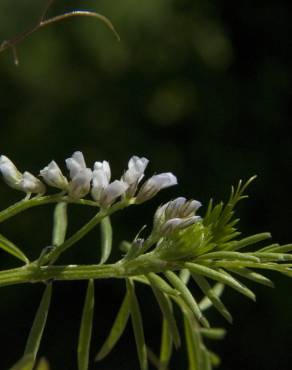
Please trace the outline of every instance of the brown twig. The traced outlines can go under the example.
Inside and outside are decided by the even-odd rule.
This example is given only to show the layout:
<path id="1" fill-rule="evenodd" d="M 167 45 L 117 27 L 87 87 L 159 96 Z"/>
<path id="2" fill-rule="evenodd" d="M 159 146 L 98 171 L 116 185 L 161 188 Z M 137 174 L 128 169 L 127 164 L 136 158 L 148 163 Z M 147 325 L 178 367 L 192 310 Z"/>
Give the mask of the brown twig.
<path id="1" fill-rule="evenodd" d="M 81 16 L 93 17 L 101 21 L 113 32 L 119 42 L 120 38 L 118 34 L 110 20 L 104 16 L 98 13 L 89 11 L 80 11 L 82 10 L 73 11 L 59 15 L 53 17 L 48 19 L 44 19 L 48 11 L 54 0 L 48 0 L 47 4 L 37 25 L 36 25 L 27 31 L 18 35 L 12 39 L 3 41 L 0 47 L 0 53 L 9 48 L 12 50 L 15 65 L 18 65 L 19 63 L 16 46 L 19 43 L 32 34 L 42 28 L 52 24 L 72 17 Z"/>

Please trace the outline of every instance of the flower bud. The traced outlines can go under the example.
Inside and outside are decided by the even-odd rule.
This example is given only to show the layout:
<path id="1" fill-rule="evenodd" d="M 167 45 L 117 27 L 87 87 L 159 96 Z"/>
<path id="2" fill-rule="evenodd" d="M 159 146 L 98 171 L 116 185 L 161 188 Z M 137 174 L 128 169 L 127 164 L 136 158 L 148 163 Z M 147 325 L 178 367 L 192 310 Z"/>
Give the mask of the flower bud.
<path id="1" fill-rule="evenodd" d="M 162 227 L 160 231 L 162 236 L 168 236 L 173 233 L 186 228 L 192 225 L 200 220 L 202 218 L 199 216 L 191 216 L 193 217 L 185 218 L 173 218 L 165 222 Z"/>
<path id="2" fill-rule="evenodd" d="M 196 211 L 202 206 L 201 202 L 200 202 L 196 200 L 189 200 L 181 207 L 180 211 L 181 217 L 188 217 L 195 214 Z"/>
<path id="3" fill-rule="evenodd" d="M 180 212 L 181 208 L 186 202 L 186 198 L 182 197 L 179 197 L 175 199 L 174 200 L 167 203 L 167 206 L 165 210 L 165 218 L 166 220 L 177 217 L 181 217 Z"/>
<path id="4" fill-rule="evenodd" d="M 22 174 L 18 171 L 16 167 L 11 160 L 7 157 L 1 154 L 0 159 L 0 171 L 2 175 L 5 182 L 11 187 L 18 190 L 22 190 L 21 185 L 20 187 L 20 182 L 22 178 Z"/>
<path id="5" fill-rule="evenodd" d="M 22 176 L 20 183 L 21 190 L 22 190 L 27 193 L 31 193 L 44 194 L 46 190 L 45 186 L 42 182 L 29 172 L 25 171 Z"/>
<path id="6" fill-rule="evenodd" d="M 138 194 L 136 198 L 136 202 L 138 203 L 142 203 L 150 199 L 156 195 L 159 191 L 163 189 L 177 184 L 177 178 L 171 173 L 163 173 L 161 174 L 155 175 L 153 176 L 144 183 L 140 189 Z"/>
<path id="7" fill-rule="evenodd" d="M 45 168 L 40 171 L 40 174 L 43 178 L 45 182 L 49 185 L 63 190 L 67 190 L 68 188 L 68 182 L 66 178 L 62 173 L 59 167 L 55 161 L 51 161 L 48 166 L 44 167 Z"/>

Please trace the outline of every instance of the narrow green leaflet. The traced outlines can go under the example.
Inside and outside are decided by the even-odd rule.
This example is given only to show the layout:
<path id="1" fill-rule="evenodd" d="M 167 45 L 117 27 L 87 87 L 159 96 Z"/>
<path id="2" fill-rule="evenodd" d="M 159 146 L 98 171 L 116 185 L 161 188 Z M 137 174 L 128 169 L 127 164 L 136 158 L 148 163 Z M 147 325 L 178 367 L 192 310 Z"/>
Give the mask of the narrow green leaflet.
<path id="1" fill-rule="evenodd" d="M 184 329 L 185 333 L 186 345 L 188 357 L 189 366 L 188 370 L 202 370 L 203 359 L 202 348 L 201 349 L 202 344 L 200 338 L 200 336 L 194 324 L 194 319 L 187 313 L 184 317 Z"/>
<path id="2" fill-rule="evenodd" d="M 130 315 L 130 305 L 129 292 L 125 296 L 121 306 L 115 320 L 110 332 L 104 343 L 102 347 L 96 356 L 95 361 L 100 361 L 109 354 L 123 333 L 124 331 Z"/>
<path id="3" fill-rule="evenodd" d="M 94 281 L 89 279 L 88 286 L 84 306 L 82 315 L 77 352 L 78 356 L 78 370 L 88 370 L 89 360 L 90 343 L 91 339 L 92 331 L 92 327 L 94 308 Z"/>
<path id="4" fill-rule="evenodd" d="M 228 270 L 243 277 L 256 282 L 263 285 L 274 288 L 274 283 L 269 279 L 261 274 L 258 273 L 250 270 L 250 269 L 242 267 L 236 268 L 237 267 L 231 268 L 232 267 L 226 269 Z"/>
<path id="5" fill-rule="evenodd" d="M 148 280 L 151 280 L 151 283 L 156 286 L 156 288 L 168 295 L 172 295 L 177 296 L 181 294 L 176 290 L 171 287 L 165 280 L 158 275 L 154 273 L 150 272 L 147 276 Z"/>
<path id="6" fill-rule="evenodd" d="M 10 370 L 30 370 L 33 368 L 34 362 L 34 358 L 32 354 L 30 354 L 22 357 Z"/>
<path id="7" fill-rule="evenodd" d="M 200 275 L 192 274 L 192 277 L 205 295 L 207 296 L 221 315 L 230 323 L 232 323 L 232 317 L 231 315 L 219 297 L 218 298 L 212 289 L 212 288 L 208 282 L 207 279 Z"/>
<path id="8" fill-rule="evenodd" d="M 110 220 L 110 217 L 106 217 L 102 219 L 100 224 L 101 228 L 101 257 L 100 264 L 101 264 L 105 263 L 108 259 L 111 253 L 112 247 L 112 228 Z"/>
<path id="9" fill-rule="evenodd" d="M 188 284 L 190 278 L 190 274 L 189 270 L 185 269 L 183 269 L 179 272 L 179 276 L 183 283 L 186 285 Z"/>
<path id="10" fill-rule="evenodd" d="M 279 262 L 290 261 L 292 260 L 292 256 L 291 254 L 283 253 L 265 252 L 255 252 L 254 255 L 258 257 L 259 257 L 261 262 L 272 262 L 274 261 Z"/>
<path id="11" fill-rule="evenodd" d="M 29 260 L 21 250 L 14 244 L 9 240 L 2 235 L 0 233 L 0 249 L 2 249 L 27 264 L 29 263 Z"/>
<path id="12" fill-rule="evenodd" d="M 229 250 L 237 251 L 238 250 L 246 247 L 260 242 L 271 238 L 271 234 L 267 232 L 263 233 L 261 233 L 250 236 L 237 241 L 231 242 L 227 244 L 229 244 L 226 249 Z"/>
<path id="13" fill-rule="evenodd" d="M 201 369 L 204 370 L 212 370 L 212 365 L 210 356 L 208 351 L 206 350 L 208 349 L 203 349 L 202 353 L 202 357 L 203 361 L 202 360 L 202 365 Z"/>
<path id="14" fill-rule="evenodd" d="M 32 326 L 29 335 L 25 348 L 24 355 L 32 355 L 34 361 L 35 361 L 40 344 L 43 332 L 45 327 L 51 299 L 52 293 L 52 283 L 48 283 L 46 287 L 41 301 L 38 309 Z"/>
<path id="15" fill-rule="evenodd" d="M 212 259 L 230 259 L 234 261 L 237 260 L 242 261 L 240 260 L 247 261 L 256 262 L 260 262 L 260 258 L 257 257 L 257 255 L 253 255 L 246 253 L 237 252 L 229 251 L 219 251 L 217 252 L 213 252 L 207 253 L 196 258 L 197 261 L 201 260 Z"/>
<path id="16" fill-rule="evenodd" d="M 134 333 L 137 351 L 141 370 L 147 370 L 148 368 L 147 351 L 146 347 L 143 327 L 142 318 L 140 310 L 139 305 L 135 292 L 134 282 L 129 279 L 126 280 L 127 286 L 127 290 L 129 293 L 130 305 L 130 309 L 132 322 Z"/>
<path id="17" fill-rule="evenodd" d="M 197 303 L 191 293 L 187 287 L 175 273 L 171 271 L 166 271 L 165 275 L 170 282 L 181 294 L 181 296 L 187 304 L 192 311 L 196 317 L 202 324 L 204 326 L 209 328 L 209 324 L 207 320 L 203 315 Z"/>
<path id="18" fill-rule="evenodd" d="M 257 252 L 266 252 L 283 253 L 288 253 L 292 251 L 292 244 L 288 244 L 280 246 L 279 244 L 274 244 L 267 247 L 261 249 Z"/>
<path id="19" fill-rule="evenodd" d="M 172 336 L 170 330 L 170 328 L 168 322 L 165 318 L 163 318 L 162 331 L 161 341 L 160 354 L 160 365 L 159 370 L 163 370 L 167 369 L 168 366 L 171 359 L 172 351 L 173 348 L 172 343 Z"/>
<path id="20" fill-rule="evenodd" d="M 179 332 L 176 324 L 175 317 L 173 313 L 171 303 L 170 301 L 165 294 L 160 291 L 153 282 L 151 275 L 147 275 L 147 276 L 150 282 L 151 286 L 152 289 L 160 308 L 164 318 L 164 320 L 166 320 L 168 324 L 170 333 L 176 347 L 177 349 L 181 344 Z"/>
<path id="21" fill-rule="evenodd" d="M 192 273 L 201 275 L 205 276 L 222 283 L 228 285 L 239 292 L 251 299 L 255 301 L 255 296 L 253 292 L 241 283 L 236 280 L 236 279 L 224 272 L 215 270 L 209 267 L 193 263 L 186 262 L 185 267 L 189 269 Z"/>
<path id="22" fill-rule="evenodd" d="M 214 340 L 220 340 L 224 338 L 226 334 L 226 330 L 221 328 L 200 328 L 200 333 L 205 337 Z"/>
<path id="23" fill-rule="evenodd" d="M 54 214 L 54 222 L 53 229 L 52 242 L 53 246 L 58 246 L 62 244 L 64 242 L 66 234 L 68 221 L 67 218 L 67 203 L 63 202 L 59 202 L 55 207 Z"/>
<path id="24" fill-rule="evenodd" d="M 213 305 L 209 298 L 205 296 L 199 303 L 199 309 L 200 307 L 201 311 L 204 311 L 208 309 L 213 306 Z M 216 283 L 212 288 L 213 292 L 216 296 L 216 297 L 220 298 L 224 290 L 225 286 L 224 284 L 220 283 Z"/>

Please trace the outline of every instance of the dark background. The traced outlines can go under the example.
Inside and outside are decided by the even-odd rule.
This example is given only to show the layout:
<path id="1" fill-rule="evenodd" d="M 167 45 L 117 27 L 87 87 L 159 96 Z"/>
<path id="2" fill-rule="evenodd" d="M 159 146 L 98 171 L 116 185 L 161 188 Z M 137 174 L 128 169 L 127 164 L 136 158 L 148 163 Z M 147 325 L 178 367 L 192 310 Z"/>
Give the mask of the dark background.
<path id="1" fill-rule="evenodd" d="M 115 177 L 119 177 L 131 155 L 142 155 L 151 160 L 147 174 L 172 170 L 178 177 L 180 186 L 165 191 L 150 202 L 136 209 L 129 209 L 113 217 L 116 247 L 123 238 L 131 239 L 142 225 L 150 222 L 151 216 L 158 205 L 172 197 L 183 195 L 197 199 L 206 204 L 211 196 L 218 200 L 226 199 L 231 184 L 258 173 L 259 178 L 249 191 L 252 199 L 238 208 L 243 235 L 264 231 L 272 231 L 273 240 L 284 244 L 291 241 L 291 151 L 292 137 L 290 132 L 291 104 L 291 12 L 284 1 L 246 1 L 242 2 L 177 0 L 118 0 L 59 1 L 52 7 L 49 16 L 73 9 L 91 9 L 106 15 L 112 20 L 121 36 L 120 44 L 103 24 L 88 18 L 70 19 L 37 32 L 21 43 L 18 48 L 20 65 L 15 68 L 10 51 L 0 54 L 0 153 L 9 156 L 21 170 L 28 170 L 36 174 L 53 158 L 61 164 L 76 150 L 82 150 L 90 166 L 96 160 L 110 160 Z M 236 319 L 233 326 L 227 324 L 213 311 L 208 314 L 212 324 L 229 328 L 225 341 L 209 345 L 222 357 L 221 370 L 291 370 L 292 353 L 292 280 L 271 273 L 278 289 L 270 290 L 248 283 L 257 293 L 256 305 L 227 288 L 223 298 Z M 51 310 L 40 352 L 49 358 L 53 370 L 76 369 L 76 350 L 79 323 L 86 283 L 55 283 Z M 0 288 L 1 369 L 8 369 L 21 355 L 43 288 L 40 284 Z M 36 258 L 42 248 L 50 243 L 50 228 L 52 224 L 52 205 L 39 209 L 32 209 L 1 225 L 1 231 L 24 249 L 29 257 Z M 34 26 L 46 1 L 39 0 L 0 0 L 0 42 Z M 109 329 L 124 293 L 123 282 L 97 281 L 96 286 L 96 306 L 92 357 L 100 346 Z M 108 360 L 92 365 L 92 369 L 134 370 L 138 368 L 131 326 Z M 148 344 L 157 351 L 160 334 L 160 314 L 149 292 L 139 288 L 138 292 L 144 317 Z M 88 263 L 98 259 L 98 234 L 95 230 L 62 258 L 62 263 Z M 79 207 L 71 207 L 69 234 L 88 220 L 92 211 Z M 20 199 L 22 195 L 1 183 L 0 188 L 1 209 Z M 185 355 L 181 349 L 170 366 L 171 370 L 186 369 Z M 0 267 L 4 269 L 18 265 L 16 261 L 0 250 Z M 120 258 L 117 246 L 113 258 Z"/>

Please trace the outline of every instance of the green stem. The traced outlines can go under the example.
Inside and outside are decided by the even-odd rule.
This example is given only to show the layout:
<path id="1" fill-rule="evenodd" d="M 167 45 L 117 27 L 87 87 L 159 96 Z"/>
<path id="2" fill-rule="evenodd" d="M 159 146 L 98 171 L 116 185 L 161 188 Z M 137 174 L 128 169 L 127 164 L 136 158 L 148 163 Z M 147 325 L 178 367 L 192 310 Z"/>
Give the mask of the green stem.
<path id="1" fill-rule="evenodd" d="M 58 246 L 51 250 L 47 255 L 43 257 L 42 261 L 42 265 L 50 263 L 54 263 L 62 253 L 70 247 L 81 239 L 98 224 L 99 224 L 102 219 L 114 213 L 115 212 L 124 208 L 131 204 L 131 201 L 127 200 L 122 200 L 106 210 L 102 210 L 99 212 L 88 222 L 80 229 L 62 244 Z"/>
<path id="2" fill-rule="evenodd" d="M 22 200 L 0 212 L 0 223 L 30 208 L 47 204 L 54 203 L 63 202 L 82 205 L 85 205 L 97 207 L 99 206 L 93 201 L 82 199 L 74 199 L 67 196 L 59 195 L 61 194 L 55 194 L 57 195 L 52 195 L 40 197 L 36 197 L 29 200 Z"/>
<path id="3" fill-rule="evenodd" d="M 150 272 L 163 272 L 169 270 L 175 270 L 181 268 L 180 264 L 159 260 L 154 258 L 149 254 L 138 257 L 135 261 L 124 262 L 120 261 L 114 264 L 96 265 L 78 265 L 56 266 L 39 266 L 34 263 L 18 268 L 6 270 L 0 272 L 0 287 L 3 286 L 20 284 L 25 283 L 29 283 L 44 282 L 48 280 L 82 280 L 95 279 L 118 278 L 122 278 L 146 274 Z"/>

